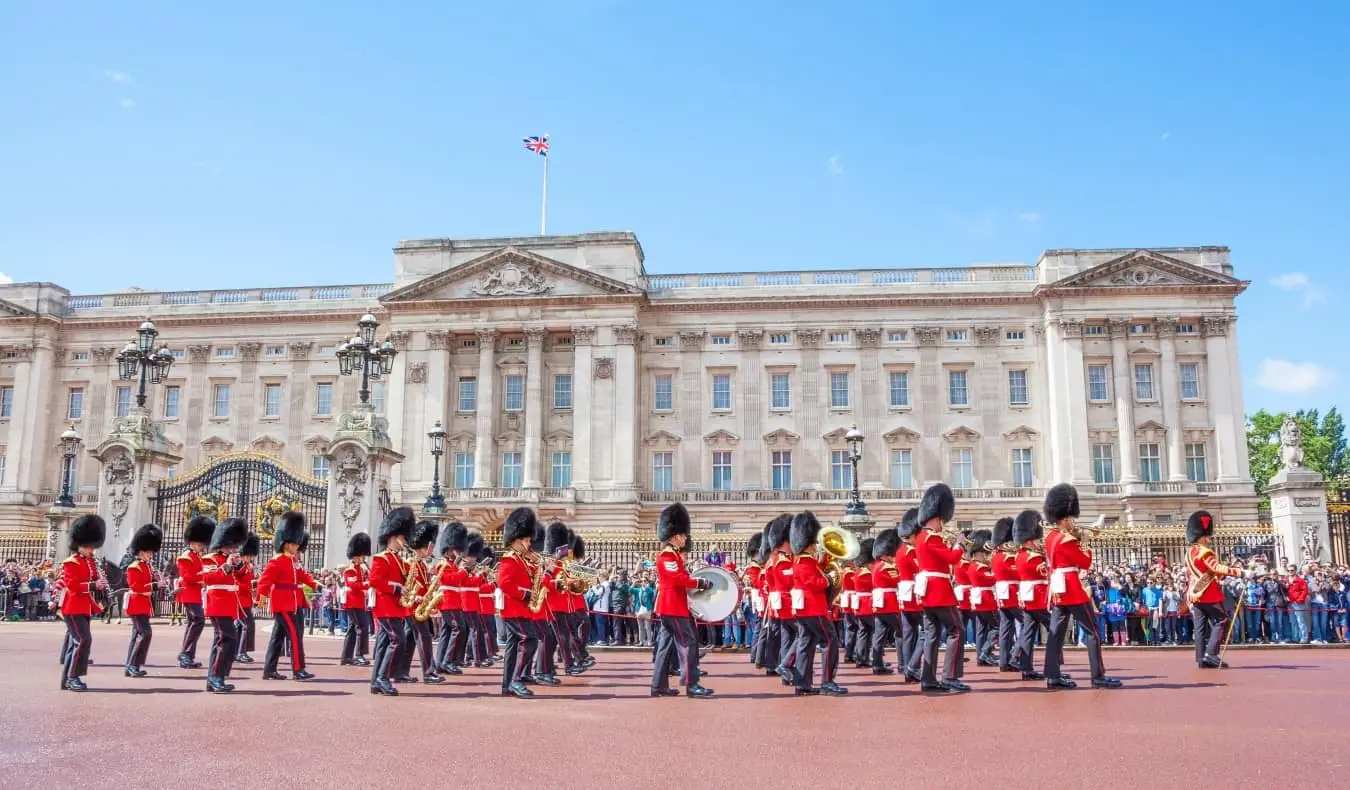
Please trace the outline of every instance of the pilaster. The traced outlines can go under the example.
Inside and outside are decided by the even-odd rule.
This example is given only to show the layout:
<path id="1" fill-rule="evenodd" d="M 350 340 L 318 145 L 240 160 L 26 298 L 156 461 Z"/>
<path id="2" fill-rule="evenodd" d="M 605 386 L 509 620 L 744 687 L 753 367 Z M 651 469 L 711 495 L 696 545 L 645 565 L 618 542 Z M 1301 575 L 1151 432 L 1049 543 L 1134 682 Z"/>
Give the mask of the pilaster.
<path id="1" fill-rule="evenodd" d="M 710 387 L 703 366 L 703 344 L 706 332 L 702 330 L 680 332 L 678 336 L 680 351 L 680 400 L 677 405 L 683 440 L 675 451 L 680 460 L 679 478 L 684 487 L 706 487 L 710 481 L 705 481 L 702 471 L 702 455 L 705 446 L 701 440 L 703 422 L 708 409 L 703 395 Z"/>
<path id="2" fill-rule="evenodd" d="M 495 344 L 498 333 L 495 329 L 484 328 L 476 330 L 479 348 L 479 368 L 477 382 L 475 465 L 475 488 L 494 488 L 494 465 L 496 440 L 494 428 L 498 405 L 495 390 L 497 375 L 495 367 Z"/>
<path id="3" fill-rule="evenodd" d="M 616 362 L 614 378 L 615 394 L 615 424 L 613 454 L 614 462 L 614 497 L 616 501 L 629 501 L 636 499 L 635 461 L 638 432 L 636 414 L 638 394 L 637 380 L 636 347 L 640 334 L 635 325 L 622 325 L 614 328 Z"/>
<path id="4" fill-rule="evenodd" d="M 579 491 L 589 491 L 592 487 L 591 473 L 592 467 L 592 427 L 594 423 L 593 406 L 593 345 L 596 331 L 594 326 L 573 326 L 572 330 L 574 351 L 573 378 L 574 398 L 572 414 L 573 426 L 573 488 Z"/>
<path id="5" fill-rule="evenodd" d="M 542 431 L 544 408 L 542 385 L 543 370 L 542 353 L 545 330 L 539 327 L 532 327 L 525 330 L 527 345 L 527 364 L 525 390 L 525 423 L 523 487 L 527 489 L 536 489 L 542 487 L 541 467 L 542 459 Z"/>
<path id="6" fill-rule="evenodd" d="M 1159 380 L 1164 423 L 1167 429 L 1166 438 L 1168 465 L 1168 480 L 1174 482 L 1184 482 L 1188 480 L 1183 451 L 1184 432 L 1181 425 L 1180 406 L 1179 373 L 1176 355 L 1175 338 L 1177 327 L 1177 318 L 1169 316 L 1155 317 L 1154 323 L 1161 345 L 1161 368 Z"/>

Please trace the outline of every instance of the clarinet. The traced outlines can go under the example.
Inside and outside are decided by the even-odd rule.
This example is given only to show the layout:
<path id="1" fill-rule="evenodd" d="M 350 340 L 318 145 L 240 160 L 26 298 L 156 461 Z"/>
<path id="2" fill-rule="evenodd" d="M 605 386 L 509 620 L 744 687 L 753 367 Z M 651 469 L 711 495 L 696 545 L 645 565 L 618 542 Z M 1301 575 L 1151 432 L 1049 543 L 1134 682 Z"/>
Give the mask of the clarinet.
<path id="1" fill-rule="evenodd" d="M 109 600 L 109 606 L 111 606 L 111 592 L 110 587 L 102 561 L 95 557 L 91 556 L 91 560 L 95 565 L 97 573 L 97 589 L 101 588 Z M 90 594 L 94 604 L 100 614 L 104 611 L 103 606 L 98 603 L 97 598 Z"/>

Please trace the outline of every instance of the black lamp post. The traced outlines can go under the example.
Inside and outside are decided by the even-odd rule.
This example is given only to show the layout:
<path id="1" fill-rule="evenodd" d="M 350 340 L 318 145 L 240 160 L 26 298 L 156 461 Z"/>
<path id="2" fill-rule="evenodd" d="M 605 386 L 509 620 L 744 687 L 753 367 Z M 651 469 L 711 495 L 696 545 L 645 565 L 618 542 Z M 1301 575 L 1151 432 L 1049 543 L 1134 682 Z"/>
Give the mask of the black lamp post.
<path id="1" fill-rule="evenodd" d="M 386 341 L 382 344 L 376 344 L 375 337 L 379 323 L 371 313 L 365 313 L 358 322 L 358 334 L 339 345 L 335 353 L 339 362 L 339 367 L 341 375 L 354 375 L 359 371 L 362 377 L 359 399 L 362 405 L 368 405 L 370 394 L 370 382 L 379 380 L 381 376 L 392 374 L 394 357 L 398 354 L 391 341 Z"/>
<path id="2" fill-rule="evenodd" d="M 858 465 L 862 455 L 862 445 L 864 438 L 864 434 L 855 424 L 845 435 L 852 471 L 852 489 L 850 498 L 845 509 L 845 515 L 867 515 L 867 509 L 860 496 L 858 469 Z"/>
<path id="3" fill-rule="evenodd" d="M 63 460 L 61 490 L 56 506 L 72 509 L 75 505 L 72 494 L 72 483 L 71 479 L 74 460 L 78 453 L 82 442 L 72 423 L 69 428 L 60 435 L 60 441 Z"/>
<path id="4" fill-rule="evenodd" d="M 445 501 L 441 491 L 439 477 L 440 473 L 441 459 L 445 451 L 446 432 L 438 419 L 431 431 L 427 434 L 430 446 L 430 452 L 433 458 L 433 479 L 432 490 L 423 507 L 424 512 L 442 513 L 445 509 Z"/>
<path id="5" fill-rule="evenodd" d="M 139 379 L 136 401 L 137 408 L 144 408 L 146 400 L 146 383 L 158 384 L 163 381 L 173 363 L 173 357 L 166 348 L 154 349 L 155 341 L 159 333 L 153 323 L 147 319 L 141 325 L 137 331 L 137 339 L 126 346 L 117 356 L 119 378 L 123 380 Z"/>

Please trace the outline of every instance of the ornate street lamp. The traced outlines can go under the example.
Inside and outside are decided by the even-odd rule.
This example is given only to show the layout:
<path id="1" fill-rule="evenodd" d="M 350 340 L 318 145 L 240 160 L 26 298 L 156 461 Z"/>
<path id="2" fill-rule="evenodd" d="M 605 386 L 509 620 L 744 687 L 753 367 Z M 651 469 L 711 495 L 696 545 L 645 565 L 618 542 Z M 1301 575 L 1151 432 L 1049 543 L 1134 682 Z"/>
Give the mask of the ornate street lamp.
<path id="1" fill-rule="evenodd" d="M 359 400 L 362 405 L 368 405 L 370 394 L 370 382 L 392 374 L 394 357 L 398 354 L 391 341 L 376 344 L 375 335 L 379 325 L 377 320 L 371 313 L 365 313 L 358 322 L 358 333 L 338 346 L 336 350 L 341 375 L 354 375 L 359 371 L 362 377 Z"/>
<path id="2" fill-rule="evenodd" d="M 860 496 L 858 466 L 860 460 L 862 456 L 862 445 L 864 438 L 864 434 L 855 424 L 845 435 L 852 471 L 852 489 L 850 498 L 845 509 L 845 515 L 867 515 L 867 509 Z"/>
<path id="3" fill-rule="evenodd" d="M 430 452 L 433 458 L 433 479 L 432 490 L 423 507 L 423 512 L 443 513 L 445 509 L 445 501 L 441 491 L 439 479 L 441 463 L 441 459 L 445 451 L 446 432 L 438 419 L 427 435 L 429 440 Z"/>
<path id="4" fill-rule="evenodd" d="M 74 461 L 82 444 L 82 440 L 72 423 L 69 428 L 59 436 L 63 460 L 61 490 L 60 495 L 56 503 L 58 507 L 71 508 L 75 506 L 72 494 L 72 472 Z"/>
<path id="5" fill-rule="evenodd" d="M 138 327 L 136 340 L 127 344 L 117 357 L 119 376 L 122 380 L 131 380 L 139 378 L 136 404 L 138 408 L 145 408 L 147 383 L 156 384 L 163 382 L 173 363 L 173 357 L 166 347 L 155 350 L 155 341 L 159 333 L 154 324 L 148 318 Z"/>

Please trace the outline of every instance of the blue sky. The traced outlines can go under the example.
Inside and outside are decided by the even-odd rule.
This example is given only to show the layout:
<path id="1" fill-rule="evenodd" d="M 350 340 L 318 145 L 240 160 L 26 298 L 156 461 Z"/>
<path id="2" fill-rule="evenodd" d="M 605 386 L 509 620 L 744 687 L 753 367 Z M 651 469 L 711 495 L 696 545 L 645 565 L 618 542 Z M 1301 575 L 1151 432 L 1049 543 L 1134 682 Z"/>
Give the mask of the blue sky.
<path id="1" fill-rule="evenodd" d="M 1350 379 L 1339 315 L 1350 281 L 1338 259 L 1350 246 L 1350 54 L 1344 46 L 1350 5 L 1195 2 L 1081 3 L 642 2 L 567 0 L 534 6 L 486 2 L 361 4 L 240 1 L 227 4 L 168 2 L 11 2 L 0 8 L 0 271 L 17 280 L 51 280 L 84 294 L 137 286 L 164 289 L 389 281 L 397 239 L 535 233 L 538 228 L 540 160 L 519 148 L 522 135 L 552 133 L 549 231 L 631 230 L 640 235 L 650 272 L 959 265 L 982 261 L 1033 261 L 1044 248 L 1225 244 L 1250 290 L 1238 302 L 1247 409 L 1350 406 L 1342 388 Z"/>

